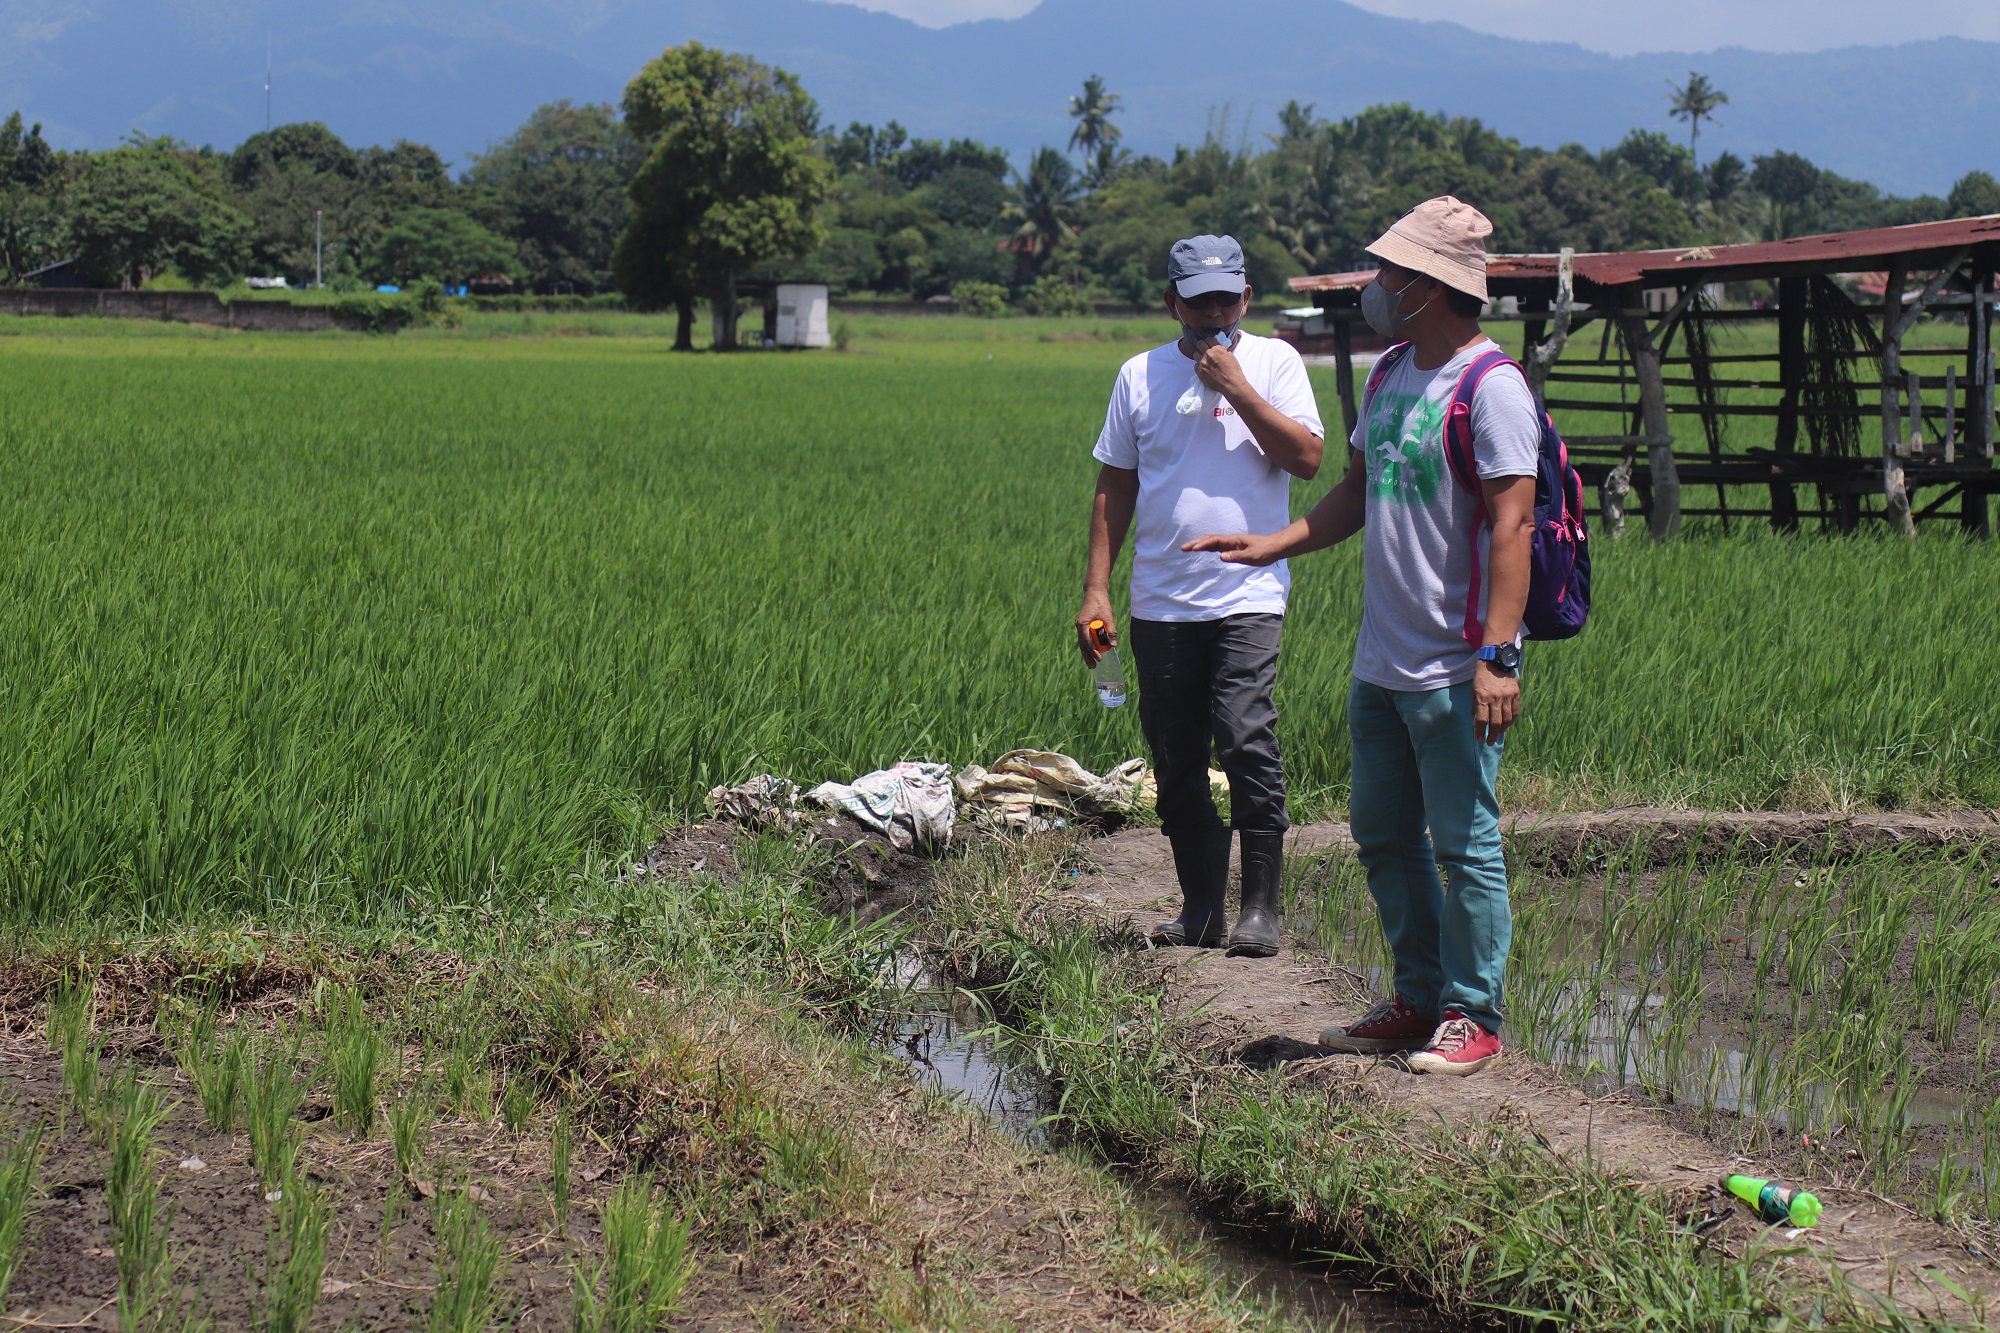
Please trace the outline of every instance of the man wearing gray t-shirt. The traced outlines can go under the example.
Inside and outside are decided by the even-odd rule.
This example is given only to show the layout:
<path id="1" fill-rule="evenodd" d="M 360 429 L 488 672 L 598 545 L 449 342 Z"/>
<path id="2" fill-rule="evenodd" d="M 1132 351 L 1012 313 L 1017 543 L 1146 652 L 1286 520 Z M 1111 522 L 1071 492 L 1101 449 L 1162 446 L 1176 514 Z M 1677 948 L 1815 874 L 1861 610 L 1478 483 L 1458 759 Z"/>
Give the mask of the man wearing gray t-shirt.
<path id="1" fill-rule="evenodd" d="M 1302 359 L 1289 344 L 1239 331 L 1250 294 L 1241 247 L 1229 236 L 1201 235 L 1177 242 L 1170 251 L 1165 305 L 1182 327 L 1181 338 L 1128 360 L 1120 371 L 1093 456 L 1101 463 L 1089 531 L 1089 553 L 1077 634 L 1084 660 L 1097 663 L 1094 625 L 1115 626 L 1108 587 L 1128 527 L 1133 539 L 1130 642 L 1138 675 L 1140 719 L 1156 772 L 1161 827 L 1171 844 L 1182 897 L 1181 913 L 1150 932 L 1158 945 L 1228 946 L 1239 956 L 1271 957 L 1280 947 L 1278 904 L 1283 842 L 1289 824 L 1272 697 L 1289 576 L 1281 561 L 1255 568 L 1186 549 L 1191 538 L 1219 527 L 1276 526 L 1289 518 L 1289 478 L 1313 478 L 1323 458 L 1323 429 Z M 1224 915 L 1231 837 L 1214 804 L 1208 779 L 1212 754 L 1230 780 L 1231 819 L 1241 836 L 1242 899 L 1236 928 L 1226 933 Z"/>
<path id="2" fill-rule="evenodd" d="M 1346 475 L 1304 518 L 1271 535 L 1205 535 L 1187 547 L 1259 567 L 1364 534 L 1364 600 L 1348 712 L 1353 761 L 1349 822 L 1395 961 L 1396 995 L 1353 1023 L 1322 1032 L 1322 1044 L 1365 1053 L 1407 1053 L 1411 1069 L 1446 1074 L 1473 1074 L 1499 1058 L 1502 990 L 1512 928 L 1495 787 L 1504 734 L 1518 717 L 1521 620 L 1528 594 L 1540 413 L 1517 366 L 1503 361 L 1477 381 L 1469 422 L 1479 494 L 1459 484 L 1447 459 L 1445 437 L 1460 382 L 1475 362 L 1498 350 L 1477 324 L 1486 293 L 1484 240 L 1492 226 L 1477 210 L 1447 195 L 1418 205 L 1368 248 L 1383 263 L 1361 302 L 1370 326 L 1398 343 L 1385 353 L 1361 406 Z"/>

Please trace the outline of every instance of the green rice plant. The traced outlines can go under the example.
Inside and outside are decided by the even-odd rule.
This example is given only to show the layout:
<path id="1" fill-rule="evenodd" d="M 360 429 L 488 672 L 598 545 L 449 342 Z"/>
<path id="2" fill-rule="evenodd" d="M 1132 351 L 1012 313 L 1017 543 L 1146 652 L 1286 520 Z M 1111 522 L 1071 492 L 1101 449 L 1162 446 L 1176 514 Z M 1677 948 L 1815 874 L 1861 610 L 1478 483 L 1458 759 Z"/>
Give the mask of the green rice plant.
<path id="1" fill-rule="evenodd" d="M 174 1311 L 174 1263 L 167 1243 L 174 1212 L 162 1206 L 159 1180 L 154 1171 L 154 1136 L 170 1110 L 164 1095 L 126 1066 L 113 1076 L 105 1090 L 110 1158 L 105 1181 L 117 1270 L 117 1304 L 121 1326 L 129 1331 L 160 1328 Z"/>
<path id="2" fill-rule="evenodd" d="M 500 1111 L 503 1122 L 510 1132 L 519 1133 L 525 1128 L 535 1109 L 536 1099 L 533 1085 L 526 1075 L 516 1072 L 508 1077 L 500 1102 Z"/>
<path id="3" fill-rule="evenodd" d="M 293 1120 L 305 1097 L 310 1082 L 297 1071 L 299 1044 L 295 1037 L 288 1046 L 275 1036 L 266 1040 L 254 1054 L 244 1088 L 244 1113 L 250 1136 L 252 1161 L 266 1190 L 278 1188 L 292 1169 L 298 1134 Z"/>
<path id="4" fill-rule="evenodd" d="M 351 1127 L 357 1138 L 366 1138 L 373 1129 L 377 1117 L 376 1080 L 383 1053 L 383 1044 L 379 1032 L 365 1020 L 344 1025 L 328 1034 L 327 1049 L 335 1117 Z"/>
<path id="5" fill-rule="evenodd" d="M 493 1111 L 492 1070 L 487 1057 L 491 1038 L 490 1030 L 468 1014 L 459 1026 L 442 1068 L 442 1091 L 444 1104 L 454 1113 L 480 1120 L 490 1119 Z"/>
<path id="6" fill-rule="evenodd" d="M 266 1333 L 305 1333 L 321 1293 L 332 1207 L 297 1171 L 295 1162 L 279 1184 L 280 1197 L 272 1214 L 257 1324 Z"/>
<path id="7" fill-rule="evenodd" d="M 506 1264 L 501 1239 L 495 1235 L 468 1190 L 456 1187 L 440 1193 L 434 1212 L 438 1246 L 436 1260 L 438 1276 L 428 1320 L 429 1333 L 478 1333 L 490 1323 L 499 1299 L 499 1281 Z"/>
<path id="8" fill-rule="evenodd" d="M 94 1029 L 95 985 L 87 980 L 60 986 L 51 996 L 47 1033 L 50 1043 L 61 1055 L 63 1085 L 66 1095 L 61 1114 L 63 1128 L 72 1109 L 93 1136 L 101 1138 L 104 1127 L 98 1113 L 101 1101 L 100 1048 Z"/>
<path id="9" fill-rule="evenodd" d="M 648 1333 L 663 1326 L 679 1305 L 694 1264 L 689 1222 L 675 1215 L 666 1197 L 656 1199 L 652 1177 L 643 1173 L 628 1177 L 603 1207 L 604 1257 L 595 1267 L 579 1267 L 573 1288 L 574 1324 L 579 1333 Z"/>
<path id="10" fill-rule="evenodd" d="M 218 1134 L 231 1134 L 237 1121 L 237 1109 L 242 1097 L 249 1042 L 248 1034 L 241 1027 L 224 1039 L 215 1032 L 213 1010 L 204 1010 L 184 1036 L 179 1049 L 179 1064 L 194 1086 L 209 1129 Z"/>
<path id="11" fill-rule="evenodd" d="M 0 1156 L 0 1314 L 6 1310 L 7 1294 L 20 1262 L 22 1241 L 27 1221 L 29 1197 L 33 1190 L 43 1156 L 46 1124 L 39 1121 L 31 1131 L 14 1135 Z"/>
<path id="12" fill-rule="evenodd" d="M 558 1236 L 566 1238 L 571 1199 L 574 1145 L 574 1126 L 569 1110 L 565 1108 L 558 1113 L 551 1135 L 551 1165 L 548 1192 Z"/>
<path id="13" fill-rule="evenodd" d="M 391 1106 L 389 1112 L 390 1129 L 398 1175 L 401 1180 L 408 1182 L 415 1180 L 423 1162 L 423 1153 L 434 1109 L 431 1087 L 426 1082 L 410 1086 Z"/>

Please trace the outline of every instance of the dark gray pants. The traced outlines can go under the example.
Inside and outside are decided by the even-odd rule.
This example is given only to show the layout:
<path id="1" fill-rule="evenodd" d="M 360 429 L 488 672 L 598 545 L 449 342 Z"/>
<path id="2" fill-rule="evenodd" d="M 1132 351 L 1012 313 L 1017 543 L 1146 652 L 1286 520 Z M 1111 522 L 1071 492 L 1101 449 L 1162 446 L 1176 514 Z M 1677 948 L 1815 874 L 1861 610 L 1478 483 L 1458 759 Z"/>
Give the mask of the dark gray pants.
<path id="1" fill-rule="evenodd" d="M 1138 679 L 1140 722 L 1152 755 L 1158 789 L 1157 809 L 1166 835 L 1221 826 L 1207 777 L 1211 754 L 1230 780 L 1231 822 L 1237 829 L 1278 833 L 1289 827 L 1273 700 L 1282 615 L 1252 614 L 1198 622 L 1131 621 L 1130 645 Z"/>

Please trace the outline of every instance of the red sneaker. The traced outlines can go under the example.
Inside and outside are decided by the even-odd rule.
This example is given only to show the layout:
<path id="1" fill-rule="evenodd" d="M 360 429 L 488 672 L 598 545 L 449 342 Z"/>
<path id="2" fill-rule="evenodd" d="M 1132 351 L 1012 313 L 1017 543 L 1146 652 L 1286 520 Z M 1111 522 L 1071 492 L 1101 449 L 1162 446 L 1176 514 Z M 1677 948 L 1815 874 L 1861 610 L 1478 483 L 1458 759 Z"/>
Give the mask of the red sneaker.
<path id="1" fill-rule="evenodd" d="M 1372 1054 L 1412 1051 L 1422 1048 L 1435 1029 L 1435 1021 L 1408 1005 L 1399 994 L 1394 1000 L 1380 1003 L 1355 1022 L 1346 1026 L 1329 1026 L 1320 1034 L 1320 1045 L 1336 1050 Z"/>
<path id="2" fill-rule="evenodd" d="M 1462 1076 L 1478 1072 L 1501 1058 L 1502 1047 L 1498 1037 L 1476 1022 L 1453 1010 L 1447 1010 L 1427 1046 L 1409 1056 L 1407 1062 L 1412 1071 Z"/>

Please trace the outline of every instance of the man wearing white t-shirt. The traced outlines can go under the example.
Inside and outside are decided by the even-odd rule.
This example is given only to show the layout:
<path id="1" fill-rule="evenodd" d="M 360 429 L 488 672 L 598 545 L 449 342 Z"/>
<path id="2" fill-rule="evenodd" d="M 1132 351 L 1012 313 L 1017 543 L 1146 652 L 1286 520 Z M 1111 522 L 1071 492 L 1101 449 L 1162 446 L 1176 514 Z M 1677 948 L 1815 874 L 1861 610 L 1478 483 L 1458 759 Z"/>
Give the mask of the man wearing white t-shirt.
<path id="1" fill-rule="evenodd" d="M 1512 929 L 1495 787 L 1503 737 L 1518 715 L 1521 621 L 1528 594 L 1541 414 L 1517 366 L 1502 361 L 1475 383 L 1468 423 L 1480 494 L 1473 494 L 1454 477 L 1444 446 L 1459 387 L 1473 363 L 1498 351 L 1477 324 L 1486 291 L 1484 240 L 1492 226 L 1475 208 L 1447 195 L 1416 206 L 1367 249 L 1383 263 L 1362 299 L 1363 314 L 1374 329 L 1395 341 L 1361 405 L 1346 476 L 1303 519 L 1272 535 L 1208 535 L 1189 546 L 1257 567 L 1365 534 L 1363 614 L 1347 708 L 1353 761 L 1349 824 L 1395 961 L 1396 995 L 1355 1022 L 1322 1032 L 1322 1044 L 1364 1053 L 1407 1053 L 1410 1069 L 1441 1074 L 1473 1074 L 1500 1057 L 1502 987 Z"/>
<path id="2" fill-rule="evenodd" d="M 1227 941 L 1232 954 L 1268 957 L 1279 949 L 1279 889 L 1284 835 L 1289 826 L 1272 698 L 1289 575 L 1282 561 L 1256 568 L 1186 548 L 1202 532 L 1283 525 L 1289 517 L 1289 477 L 1313 478 L 1322 462 L 1324 432 L 1303 363 L 1290 345 L 1239 331 L 1251 295 L 1241 249 L 1233 237 L 1204 235 L 1177 242 L 1170 253 L 1166 307 L 1184 329 L 1180 339 L 1129 360 L 1120 370 L 1094 456 L 1100 463 L 1077 640 L 1087 664 L 1099 657 L 1089 628 L 1094 621 L 1116 626 L 1108 591 L 1112 569 L 1129 527 L 1134 539 L 1130 645 L 1137 670 L 1141 724 L 1153 757 L 1162 827 L 1171 844 L 1183 900 L 1180 915 L 1151 932 L 1155 944 L 1213 946 Z M 1215 807 L 1208 781 L 1211 753 L 1229 779 L 1232 822 L 1241 835 L 1242 899 L 1236 929 L 1226 933 L 1225 909 L 1231 834 Z"/>

